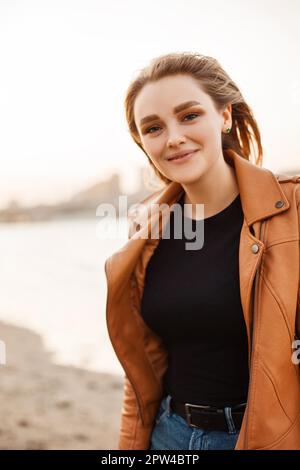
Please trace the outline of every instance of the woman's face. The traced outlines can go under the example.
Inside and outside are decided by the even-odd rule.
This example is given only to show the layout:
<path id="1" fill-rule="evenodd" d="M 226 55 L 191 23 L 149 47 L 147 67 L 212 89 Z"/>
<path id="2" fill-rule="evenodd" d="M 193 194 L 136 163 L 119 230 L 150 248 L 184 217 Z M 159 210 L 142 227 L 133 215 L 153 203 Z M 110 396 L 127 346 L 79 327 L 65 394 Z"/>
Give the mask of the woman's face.
<path id="1" fill-rule="evenodd" d="M 134 117 L 143 148 L 157 169 L 170 180 L 185 184 L 193 183 L 207 173 L 219 158 L 223 158 L 221 134 L 227 127 L 231 127 L 231 108 L 230 104 L 223 111 L 217 111 L 210 96 L 201 89 L 199 83 L 190 75 L 180 75 L 165 77 L 153 83 L 146 84 L 136 98 L 134 108 Z M 167 159 L 173 154 L 187 151 L 196 151 L 189 156 L 182 159 L 171 161 Z M 184 106 L 185 102 L 195 102 Z"/>

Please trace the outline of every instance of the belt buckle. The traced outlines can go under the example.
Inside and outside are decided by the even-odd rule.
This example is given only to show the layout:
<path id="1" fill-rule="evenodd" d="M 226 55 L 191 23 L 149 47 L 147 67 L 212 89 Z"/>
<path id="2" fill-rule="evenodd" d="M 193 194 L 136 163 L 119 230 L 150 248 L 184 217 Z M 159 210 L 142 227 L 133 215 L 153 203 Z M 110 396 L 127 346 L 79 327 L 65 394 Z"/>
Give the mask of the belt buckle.
<path id="1" fill-rule="evenodd" d="M 203 409 L 209 409 L 213 408 L 209 405 L 195 405 L 187 403 L 185 403 L 185 408 L 187 420 L 188 424 L 192 427 L 198 428 L 198 426 L 192 423 L 191 420 L 191 412 L 189 411 L 189 407 L 191 407 Z"/>

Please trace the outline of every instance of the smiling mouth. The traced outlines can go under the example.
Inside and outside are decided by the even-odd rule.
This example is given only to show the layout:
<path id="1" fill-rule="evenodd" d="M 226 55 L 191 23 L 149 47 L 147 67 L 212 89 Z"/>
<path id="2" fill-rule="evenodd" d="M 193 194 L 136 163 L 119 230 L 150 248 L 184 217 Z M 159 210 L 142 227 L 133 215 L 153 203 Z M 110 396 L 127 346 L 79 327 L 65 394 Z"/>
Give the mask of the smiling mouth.
<path id="1" fill-rule="evenodd" d="M 195 150 L 191 152 L 189 152 L 179 157 L 176 157 L 168 159 L 169 162 L 173 162 L 182 161 L 188 160 L 192 155 L 198 151 L 199 150 Z"/>

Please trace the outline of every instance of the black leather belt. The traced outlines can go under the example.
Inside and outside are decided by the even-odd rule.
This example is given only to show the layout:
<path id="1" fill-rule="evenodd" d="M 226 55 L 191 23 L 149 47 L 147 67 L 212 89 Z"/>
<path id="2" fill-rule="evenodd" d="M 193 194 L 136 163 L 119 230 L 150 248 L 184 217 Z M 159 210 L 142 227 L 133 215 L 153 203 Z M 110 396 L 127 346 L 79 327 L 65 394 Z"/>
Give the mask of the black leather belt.
<path id="1" fill-rule="evenodd" d="M 180 403 L 171 398 L 170 403 L 170 407 L 173 411 L 181 416 L 190 426 L 207 430 L 223 431 L 233 433 L 240 430 L 246 406 L 246 402 L 230 407 L 219 408 L 211 406 L 201 405 L 197 405 L 186 403 Z"/>

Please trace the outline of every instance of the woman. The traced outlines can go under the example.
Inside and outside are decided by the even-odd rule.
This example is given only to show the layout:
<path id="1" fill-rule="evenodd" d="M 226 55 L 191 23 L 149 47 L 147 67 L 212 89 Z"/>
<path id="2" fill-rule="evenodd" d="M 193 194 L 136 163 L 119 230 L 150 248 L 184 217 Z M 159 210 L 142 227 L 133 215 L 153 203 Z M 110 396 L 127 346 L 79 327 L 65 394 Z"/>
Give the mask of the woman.
<path id="1" fill-rule="evenodd" d="M 275 176 L 272 172 L 261 167 L 263 153 L 258 126 L 239 89 L 215 59 L 197 54 L 182 53 L 156 57 L 130 85 L 125 99 L 126 115 L 132 138 L 146 155 L 154 171 L 165 185 L 137 206 L 130 216 L 129 242 L 105 262 L 108 286 L 107 309 L 107 324 L 111 341 L 125 373 L 119 449 L 190 449 L 300 449 L 300 383 L 299 364 L 294 349 L 300 331 L 299 274 L 299 245 L 300 177 Z M 186 244 L 191 237 L 173 235 L 180 223 L 191 228 L 197 242 Z M 249 161 L 256 146 L 257 154 L 254 162 Z"/>

